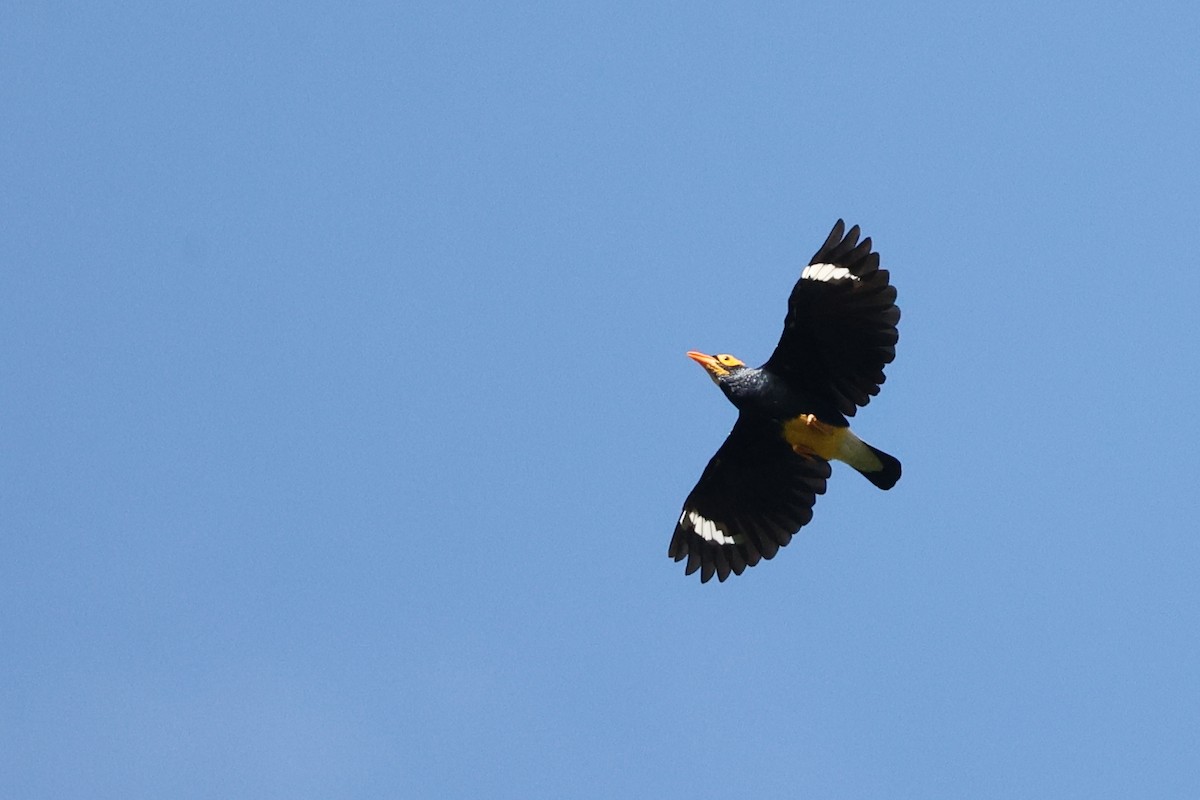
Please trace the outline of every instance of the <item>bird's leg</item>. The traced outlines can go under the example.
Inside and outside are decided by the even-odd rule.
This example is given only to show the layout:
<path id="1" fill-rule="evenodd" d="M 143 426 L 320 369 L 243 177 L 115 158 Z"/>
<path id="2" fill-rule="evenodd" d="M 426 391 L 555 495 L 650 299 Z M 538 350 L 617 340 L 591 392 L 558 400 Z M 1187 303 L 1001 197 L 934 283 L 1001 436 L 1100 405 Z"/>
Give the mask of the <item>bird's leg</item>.
<path id="1" fill-rule="evenodd" d="M 835 430 L 834 426 L 821 422 L 812 414 L 805 414 L 800 416 L 806 426 L 812 429 L 813 431 L 822 435 L 831 435 Z"/>
<path id="2" fill-rule="evenodd" d="M 812 414 L 802 414 L 795 418 L 793 424 L 799 423 L 799 430 L 793 429 L 793 433 L 788 437 L 795 453 L 804 457 L 821 457 L 817 449 L 817 445 L 824 442 L 835 431 L 834 427 L 820 421 Z"/>

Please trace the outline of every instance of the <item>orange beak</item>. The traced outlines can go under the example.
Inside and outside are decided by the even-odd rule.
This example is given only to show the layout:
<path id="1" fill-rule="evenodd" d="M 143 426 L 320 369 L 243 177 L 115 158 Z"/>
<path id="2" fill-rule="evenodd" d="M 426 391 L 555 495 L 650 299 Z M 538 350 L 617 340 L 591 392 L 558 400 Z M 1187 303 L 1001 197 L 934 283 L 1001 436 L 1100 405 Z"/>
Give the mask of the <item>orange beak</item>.
<path id="1" fill-rule="evenodd" d="M 724 375 L 728 374 L 728 370 L 722 367 L 714 356 L 696 351 L 688 351 L 687 356 L 698 363 L 708 371 L 711 376 Z"/>

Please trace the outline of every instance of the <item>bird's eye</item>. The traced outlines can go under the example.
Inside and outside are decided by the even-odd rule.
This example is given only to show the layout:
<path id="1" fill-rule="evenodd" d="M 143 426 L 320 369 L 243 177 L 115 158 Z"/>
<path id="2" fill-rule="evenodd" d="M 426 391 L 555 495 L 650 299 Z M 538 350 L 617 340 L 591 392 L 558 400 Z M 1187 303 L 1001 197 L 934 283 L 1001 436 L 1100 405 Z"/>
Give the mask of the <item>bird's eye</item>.
<path id="1" fill-rule="evenodd" d="M 719 354 L 717 357 L 718 362 L 724 366 L 730 367 L 741 366 L 743 362 L 731 355 L 727 354 Z"/>

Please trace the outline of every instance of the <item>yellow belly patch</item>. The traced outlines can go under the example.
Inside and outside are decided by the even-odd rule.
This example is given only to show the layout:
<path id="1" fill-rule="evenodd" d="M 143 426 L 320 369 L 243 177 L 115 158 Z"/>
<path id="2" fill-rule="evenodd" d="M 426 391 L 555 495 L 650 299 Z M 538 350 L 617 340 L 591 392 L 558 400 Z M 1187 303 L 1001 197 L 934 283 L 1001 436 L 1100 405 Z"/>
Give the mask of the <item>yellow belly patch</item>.
<path id="1" fill-rule="evenodd" d="M 826 460 L 833 460 L 841 454 L 843 440 L 850 429 L 843 427 L 836 427 L 819 421 L 812 414 L 805 414 L 784 422 L 783 429 L 785 439 L 798 453 L 815 455 Z"/>

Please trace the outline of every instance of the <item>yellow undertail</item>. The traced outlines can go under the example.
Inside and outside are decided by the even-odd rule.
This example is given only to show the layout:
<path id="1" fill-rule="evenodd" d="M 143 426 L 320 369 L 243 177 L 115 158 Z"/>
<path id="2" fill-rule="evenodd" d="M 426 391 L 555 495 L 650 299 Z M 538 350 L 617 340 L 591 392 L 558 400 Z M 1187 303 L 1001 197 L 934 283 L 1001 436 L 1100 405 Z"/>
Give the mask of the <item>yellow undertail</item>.
<path id="1" fill-rule="evenodd" d="M 829 461 L 837 460 L 846 463 L 861 473 L 877 486 L 887 489 L 894 485 L 901 475 L 900 462 L 893 457 L 865 443 L 847 427 L 837 427 L 818 421 L 814 415 L 806 414 L 785 422 L 783 428 L 785 439 L 797 453 L 816 456 Z"/>

